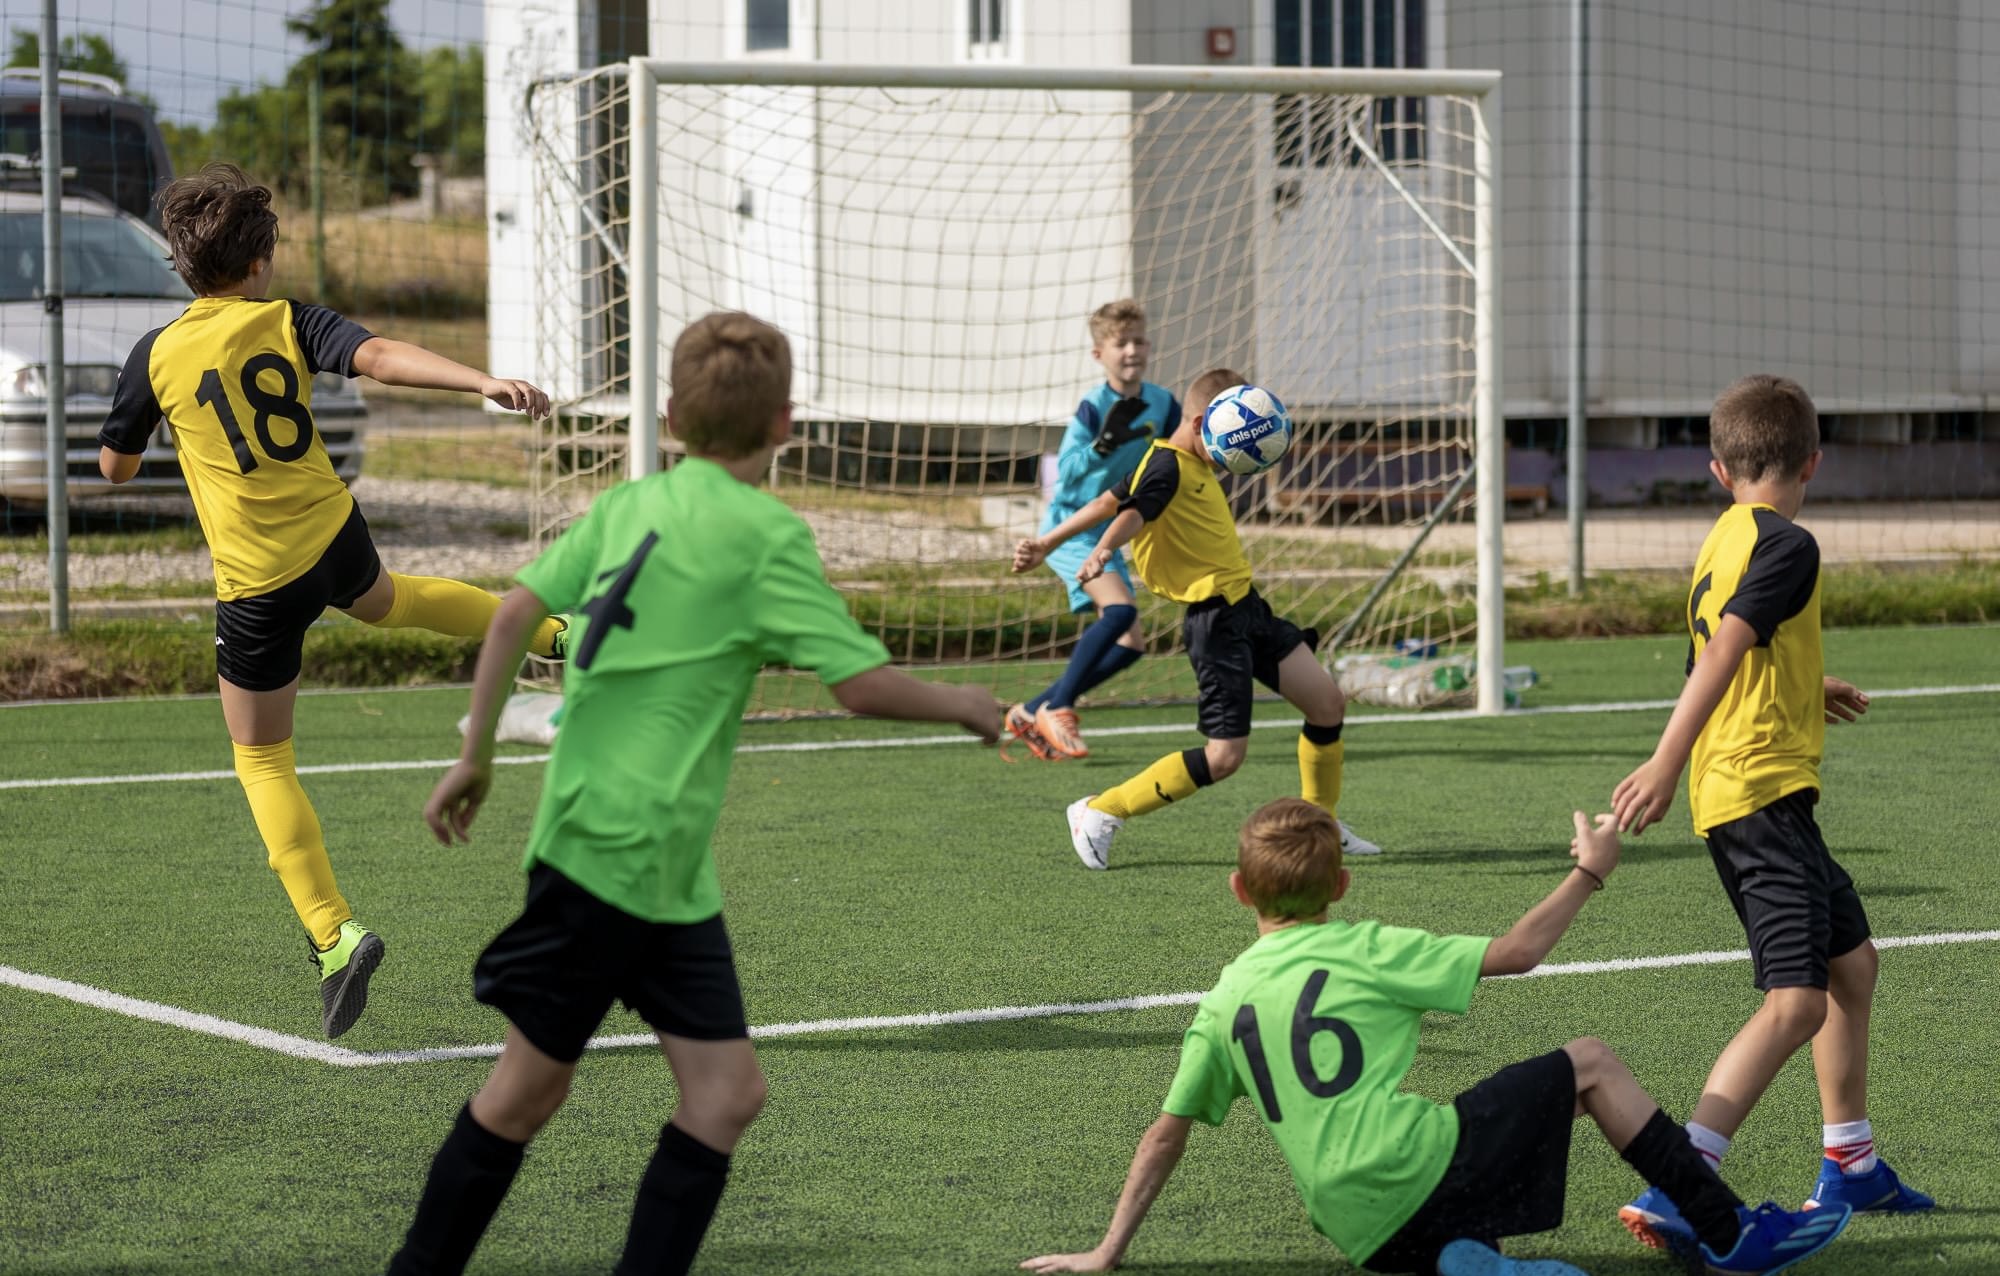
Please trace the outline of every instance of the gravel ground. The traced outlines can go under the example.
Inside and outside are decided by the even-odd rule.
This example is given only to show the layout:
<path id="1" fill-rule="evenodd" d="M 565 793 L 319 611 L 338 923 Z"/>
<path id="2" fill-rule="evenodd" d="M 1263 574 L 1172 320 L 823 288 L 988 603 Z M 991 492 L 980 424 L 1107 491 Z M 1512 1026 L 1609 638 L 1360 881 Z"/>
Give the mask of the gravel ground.
<path id="1" fill-rule="evenodd" d="M 533 556 L 531 492 L 458 481 L 364 478 L 353 486 L 386 565 L 405 574 L 505 578 Z M 1807 507 L 1802 521 L 1818 537 L 1826 562 L 1910 562 L 2000 554 L 2000 502 Z M 826 512 L 806 511 L 830 570 L 849 570 L 887 559 L 938 564 L 989 561 L 1007 556 L 1018 528 L 976 529 L 929 524 L 918 512 Z M 1666 566 L 1679 568 L 1691 562 L 1715 515 L 1711 509 L 1594 512 L 1586 525 L 1586 560 L 1592 571 Z M 191 598 L 209 590 L 213 571 L 206 548 L 186 551 L 72 555 L 70 586 L 79 593 L 114 586 L 185 586 Z M 1568 538 L 1565 521 L 1558 515 L 1509 521 L 1505 551 L 1510 574 L 1566 571 Z M 48 585 L 46 553 L 0 550 L 0 588 L 41 591 Z M 1407 542 L 1407 528 L 1319 528 L 1286 531 L 1398 547 Z M 122 511 L 192 516 L 185 496 L 123 499 Z M 1471 549 L 1472 527 L 1464 522 L 1439 528 L 1429 547 Z"/>

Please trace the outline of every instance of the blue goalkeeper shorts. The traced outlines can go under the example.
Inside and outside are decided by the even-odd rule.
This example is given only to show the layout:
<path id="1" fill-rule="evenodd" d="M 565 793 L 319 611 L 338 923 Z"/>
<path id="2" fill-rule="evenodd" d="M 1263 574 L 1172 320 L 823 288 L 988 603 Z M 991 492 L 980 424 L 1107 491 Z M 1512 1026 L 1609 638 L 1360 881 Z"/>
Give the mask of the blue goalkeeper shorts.
<path id="1" fill-rule="evenodd" d="M 1096 538 L 1079 536 L 1070 540 L 1055 549 L 1045 560 L 1047 566 L 1056 573 L 1066 587 L 1072 612 L 1078 613 L 1096 610 L 1097 604 L 1076 581 L 1077 573 L 1096 546 Z M 1115 574 L 1123 580 L 1128 591 L 1136 594 L 1123 548 L 1116 551 L 1106 566 L 1106 574 Z"/>

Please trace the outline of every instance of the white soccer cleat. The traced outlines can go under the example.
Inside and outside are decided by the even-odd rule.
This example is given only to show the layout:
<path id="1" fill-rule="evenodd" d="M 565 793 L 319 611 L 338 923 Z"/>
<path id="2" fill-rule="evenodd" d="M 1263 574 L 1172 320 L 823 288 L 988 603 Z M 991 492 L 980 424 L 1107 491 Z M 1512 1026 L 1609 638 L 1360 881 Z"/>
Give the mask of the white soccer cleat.
<path id="1" fill-rule="evenodd" d="M 1086 868 L 1100 871 L 1108 868 L 1108 853 L 1113 836 L 1123 824 L 1123 820 L 1092 808 L 1089 804 L 1094 794 L 1070 804 L 1067 813 L 1074 850 Z"/>
<path id="2" fill-rule="evenodd" d="M 1382 854 L 1381 847 L 1354 834 L 1344 823 L 1336 821 L 1341 833 L 1341 850 L 1343 856 L 1376 856 Z"/>

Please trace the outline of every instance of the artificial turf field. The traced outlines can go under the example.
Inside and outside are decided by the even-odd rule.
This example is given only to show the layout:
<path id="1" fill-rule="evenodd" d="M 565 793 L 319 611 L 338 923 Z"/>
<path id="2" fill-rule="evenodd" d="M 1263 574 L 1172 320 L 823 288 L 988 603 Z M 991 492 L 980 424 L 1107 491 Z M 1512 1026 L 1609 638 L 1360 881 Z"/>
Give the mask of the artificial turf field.
<path id="1" fill-rule="evenodd" d="M 1085 873 L 1068 847 L 1063 806 L 1194 740 L 1188 707 L 1089 713 L 1094 755 L 1083 763 L 1005 765 L 969 743 L 748 753 L 740 758 L 715 846 L 752 1023 L 766 1025 L 1198 992 L 1255 934 L 1226 889 L 1236 825 L 1259 802 L 1297 789 L 1291 729 L 1258 730 L 1239 775 L 1118 835 L 1111 873 Z M 488 1066 L 485 1058 L 322 1062 L 27 990 L 1 975 L 0 1273 L 379 1272 L 402 1233 L 435 1145 Z M 771 1037 L 759 1044 L 771 1101 L 746 1138 L 698 1272 L 1003 1272 L 1028 1255 L 1096 1243 L 1140 1132 L 1158 1111 L 1190 1006 Z M 0 965 L 311 1042 L 319 1035 L 314 973 L 233 778 L 0 790 Z M 1335 914 L 1483 935 L 1503 930 L 1563 875 L 1572 807 L 1603 808 L 1614 783 L 1649 752 L 1666 710 L 1651 707 L 1464 720 L 1352 720 L 1342 816 L 1389 853 L 1354 865 L 1355 889 Z M 1883 937 L 1988 931 L 2000 923 L 2000 628 L 1830 632 L 1828 670 L 1871 690 L 1981 685 L 1987 690 L 1878 699 L 1862 724 L 1830 729 L 1820 821 Z M 1804 1273 L 2000 1273 L 2000 941 L 1885 949 L 1875 1015 L 1871 1113 L 1883 1153 L 1942 1206 L 1927 1218 L 1862 1218 Z M 307 775 L 345 893 L 389 947 L 364 1019 L 337 1045 L 366 1055 L 498 1042 L 502 1021 L 470 998 L 471 960 L 520 903 L 519 860 L 541 768 L 504 766 L 469 848 L 438 848 L 419 819 L 436 767 Z M 1685 1118 L 1713 1056 L 1756 1004 L 1746 962 L 1542 976 L 1484 984 L 1468 1017 L 1431 1016 L 1409 1087 L 1442 1100 L 1505 1064 L 1587 1033 L 1607 1039 L 1675 1116 Z M 472 1268 L 486 1273 L 601 1273 L 616 1259 L 635 1182 L 674 1097 L 658 1053 L 633 1046 L 587 1054 L 571 1101 L 538 1141 Z M 1254 1275 L 1350 1270 L 1308 1224 L 1275 1146 L 1243 1103 L 1220 1130 L 1201 1129 L 1127 1257 L 1130 1270 Z M 213 699 L 0 708 L 0 781 L 229 770 L 230 754 Z M 1682 806 L 1640 840 L 1550 958 L 1560 964 L 1739 949 L 1744 941 Z M 299 706 L 300 764 L 411 762 L 452 756 L 463 690 L 312 695 Z M 1507 658 L 1542 670 L 1531 708 L 1665 699 L 1677 692 L 1684 642 L 1649 639 L 1512 645 Z M 1586 1120 L 1576 1128 L 1567 1225 L 1511 1252 L 1562 1257 L 1602 1276 L 1671 1270 L 1632 1243 L 1612 1215 L 1638 1184 Z M 1817 1170 L 1819 1117 L 1810 1067 L 1788 1066 L 1744 1128 L 1723 1168 L 1741 1194 L 1797 1205 Z M 938 728 L 813 720 L 745 727 L 746 747 L 909 737 Z M 606 1033 L 641 1029 L 621 1011 Z"/>

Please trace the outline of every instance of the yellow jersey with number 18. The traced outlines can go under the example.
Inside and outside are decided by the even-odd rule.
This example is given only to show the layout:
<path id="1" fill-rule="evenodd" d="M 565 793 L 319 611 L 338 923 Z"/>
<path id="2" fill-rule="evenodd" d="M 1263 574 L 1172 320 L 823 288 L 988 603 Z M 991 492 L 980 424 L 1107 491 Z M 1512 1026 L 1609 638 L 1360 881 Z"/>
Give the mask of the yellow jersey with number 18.
<path id="1" fill-rule="evenodd" d="M 1813 536 L 1766 504 L 1735 504 L 1720 517 L 1701 547 L 1688 600 L 1689 674 L 1726 616 L 1735 615 L 1751 626 L 1756 639 L 1693 745 L 1689 789 L 1694 827 L 1700 835 L 1803 789 L 1817 789 L 1825 733 L 1819 551 Z"/>
<path id="2" fill-rule="evenodd" d="M 279 300 L 203 296 L 171 323 L 144 336 L 127 358 L 98 444 L 120 454 L 139 455 L 161 419 L 168 421 L 185 479 L 212 554 L 218 600 L 230 600 L 267 594 L 309 570 L 348 518 L 354 502 L 330 462 L 310 412 L 312 378 L 322 370 L 352 377 L 354 352 L 373 334 L 327 308 Z"/>

